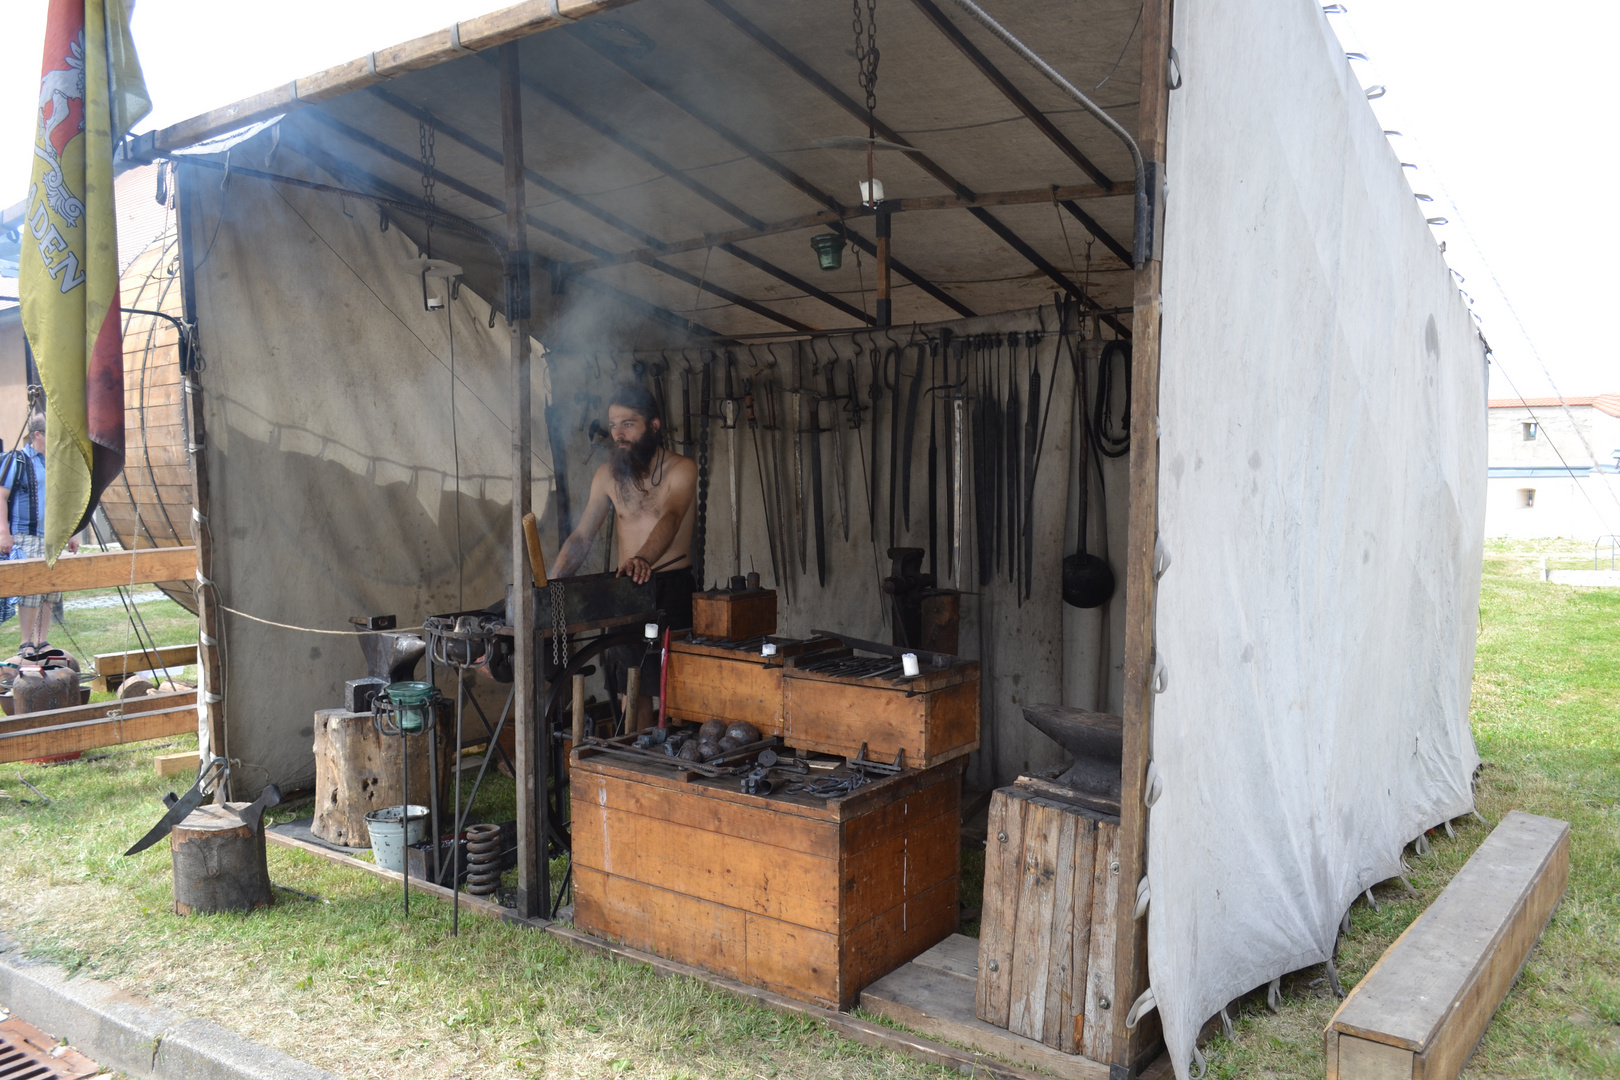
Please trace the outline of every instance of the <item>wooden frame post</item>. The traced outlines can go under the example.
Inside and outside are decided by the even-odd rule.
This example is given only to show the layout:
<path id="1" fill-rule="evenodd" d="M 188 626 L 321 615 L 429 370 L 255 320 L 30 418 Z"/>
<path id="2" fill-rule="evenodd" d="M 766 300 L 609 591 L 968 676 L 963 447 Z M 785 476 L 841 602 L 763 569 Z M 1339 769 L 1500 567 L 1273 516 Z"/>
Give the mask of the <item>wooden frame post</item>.
<path id="1" fill-rule="evenodd" d="M 219 646 L 221 634 L 218 596 L 213 581 L 213 557 L 205 411 L 202 388 L 198 378 L 196 340 L 198 335 L 194 245 L 192 231 L 195 197 L 176 166 L 175 177 L 181 269 L 183 317 L 190 340 L 180 342 L 182 388 L 188 400 L 191 423 L 187 451 L 193 490 L 192 536 L 197 558 L 193 586 L 199 622 L 198 637 L 199 692 L 197 700 L 201 746 L 199 767 L 213 756 L 228 756 L 223 705 L 223 668 Z M 229 781 L 218 786 L 216 801 L 223 802 L 231 797 Z"/>
<path id="2" fill-rule="evenodd" d="M 1136 279 L 1133 318 L 1129 533 L 1126 561 L 1126 619 L 1123 753 L 1119 871 L 1117 879 L 1115 988 L 1112 997 L 1113 1049 L 1110 1064 L 1114 1080 L 1135 1077 L 1147 1054 L 1155 1054 L 1163 1039 L 1156 1011 L 1129 1030 L 1125 1027 L 1126 1014 L 1149 982 L 1147 963 L 1147 919 L 1134 917 L 1138 884 L 1146 872 L 1148 812 L 1143 800 L 1151 748 L 1153 694 L 1155 582 L 1153 566 L 1157 534 L 1159 454 L 1158 435 L 1162 265 L 1158 235 Z M 1144 10 L 1139 144 L 1148 164 L 1148 183 L 1161 184 L 1164 173 L 1169 96 L 1169 64 L 1173 0 L 1149 0 Z M 1163 199 L 1162 192 L 1154 192 L 1154 205 Z"/>
<path id="3" fill-rule="evenodd" d="M 523 518 L 532 508 L 530 295 L 519 58 L 516 42 L 499 46 L 499 79 L 507 242 L 506 301 L 512 364 L 512 502 L 511 537 L 513 600 L 512 604 L 514 681 L 513 720 L 515 730 L 518 875 L 517 914 L 530 919 L 548 913 L 550 891 L 545 854 L 546 840 L 545 799 L 548 756 L 535 710 L 539 694 L 533 595 Z"/>

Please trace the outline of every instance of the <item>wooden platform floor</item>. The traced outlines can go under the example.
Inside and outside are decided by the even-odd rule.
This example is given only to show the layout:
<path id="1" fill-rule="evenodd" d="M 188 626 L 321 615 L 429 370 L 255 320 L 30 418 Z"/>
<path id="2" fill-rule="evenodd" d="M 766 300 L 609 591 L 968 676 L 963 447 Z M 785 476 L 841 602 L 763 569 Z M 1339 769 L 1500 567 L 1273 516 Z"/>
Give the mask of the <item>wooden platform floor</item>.
<path id="1" fill-rule="evenodd" d="M 979 941 L 957 933 L 866 988 L 861 995 L 862 1009 L 948 1042 L 956 1043 L 1070 1080 L 1109 1080 L 1109 1066 L 1078 1055 L 1071 1055 L 979 1020 L 975 1008 Z"/>

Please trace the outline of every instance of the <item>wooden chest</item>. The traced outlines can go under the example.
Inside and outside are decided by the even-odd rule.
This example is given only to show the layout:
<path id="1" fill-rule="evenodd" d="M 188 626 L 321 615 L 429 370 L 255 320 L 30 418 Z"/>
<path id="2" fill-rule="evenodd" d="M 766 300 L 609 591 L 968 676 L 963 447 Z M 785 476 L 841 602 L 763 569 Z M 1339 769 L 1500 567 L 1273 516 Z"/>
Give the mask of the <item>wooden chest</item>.
<path id="1" fill-rule="evenodd" d="M 980 743 L 979 663 L 961 660 L 946 670 L 926 670 L 915 680 L 899 681 L 889 677 L 859 679 L 826 675 L 795 668 L 790 661 L 783 673 L 783 732 L 789 746 L 853 758 L 866 743 L 871 760 L 892 761 L 897 751 L 904 750 L 904 765 L 923 769 L 971 753 Z"/>
<path id="2" fill-rule="evenodd" d="M 931 770 L 878 780 L 841 798 L 827 800 L 798 795 L 742 795 L 732 778 L 683 783 L 658 765 L 575 753 L 571 786 L 576 928 L 746 983 L 837 1010 L 852 1006 L 863 988 L 953 933 L 958 912 L 960 759 Z"/>
<path id="3" fill-rule="evenodd" d="M 721 590 L 693 593 L 693 636 L 720 641 L 740 641 L 776 634 L 777 612 L 777 595 L 775 590 L 755 589 L 734 592 Z"/>
<path id="4" fill-rule="evenodd" d="M 989 809 L 976 1005 L 979 1019 L 1066 1052 L 1105 1062 L 1113 1059 L 1111 1010 L 1121 1006 L 1109 1000 L 1114 991 L 1115 919 L 1119 881 L 1118 818 L 1016 787 L 995 790 Z"/>
<path id="5" fill-rule="evenodd" d="M 689 633 L 678 637 L 671 635 L 666 710 L 669 718 L 700 722 L 716 717 L 728 723 L 741 720 L 755 725 L 763 735 L 782 735 L 782 664 L 787 658 L 839 647 L 832 639 L 775 639 L 779 654 L 773 658 L 761 657 L 758 649 L 740 650 L 693 642 Z"/>

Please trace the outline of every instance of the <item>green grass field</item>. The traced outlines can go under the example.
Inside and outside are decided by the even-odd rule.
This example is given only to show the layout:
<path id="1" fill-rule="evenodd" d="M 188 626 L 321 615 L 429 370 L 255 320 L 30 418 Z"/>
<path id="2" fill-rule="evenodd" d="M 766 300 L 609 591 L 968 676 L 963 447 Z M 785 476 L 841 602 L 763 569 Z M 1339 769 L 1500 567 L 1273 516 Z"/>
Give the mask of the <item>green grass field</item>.
<path id="1" fill-rule="evenodd" d="M 349 1078 L 640 1077 L 658 1078 L 839 1077 L 879 1079 L 946 1075 L 904 1056 L 851 1044 L 810 1021 L 748 1006 L 698 981 L 667 978 L 572 949 L 545 935 L 463 912 L 460 937 L 451 937 L 449 903 L 413 899 L 411 919 L 401 919 L 398 889 L 310 856 L 271 847 L 272 880 L 321 896 L 319 904 L 283 894 L 276 908 L 247 917 L 171 915 L 170 863 L 162 846 L 130 859 L 120 855 L 160 814 L 159 795 L 173 785 L 152 775 L 152 746 L 114 750 L 58 767 L 8 766 L 0 777 L 0 928 L 81 976 L 106 979 L 168 1007 L 212 1019 Z M 1620 737 L 1620 590 L 1577 589 L 1539 582 L 1540 549 L 1498 546 L 1487 551 L 1473 706 L 1475 733 L 1487 766 L 1478 785 L 1480 811 L 1493 822 L 1512 807 L 1565 818 L 1575 826 L 1570 891 L 1465 1075 L 1513 1080 L 1620 1076 Z M 1322 1078 L 1321 1032 L 1335 1005 L 1318 967 L 1285 978 L 1283 1011 L 1274 1017 L 1256 1000 L 1238 1009 L 1234 1043 L 1217 1037 L 1207 1045 L 1211 1077 Z M 1379 912 L 1358 903 L 1339 966 L 1350 983 L 1360 976 L 1471 854 L 1487 830 L 1472 819 L 1459 822 L 1455 841 L 1437 833 L 1431 854 L 1412 860 L 1420 900 L 1405 899 L 1399 886 L 1378 889 Z M 54 801 L 45 806 L 12 776 L 25 777 Z M 195 631 L 182 617 L 172 626 L 179 641 Z"/>

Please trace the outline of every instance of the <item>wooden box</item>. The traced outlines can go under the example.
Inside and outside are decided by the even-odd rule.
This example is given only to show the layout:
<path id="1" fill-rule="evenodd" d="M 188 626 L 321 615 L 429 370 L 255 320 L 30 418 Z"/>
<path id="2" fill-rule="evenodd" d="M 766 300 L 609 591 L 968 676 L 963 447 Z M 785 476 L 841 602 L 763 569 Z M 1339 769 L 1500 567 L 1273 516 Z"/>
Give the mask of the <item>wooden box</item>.
<path id="1" fill-rule="evenodd" d="M 597 755 L 582 747 L 574 756 L 571 787 L 576 928 L 711 972 L 829 1008 L 850 1008 L 867 985 L 953 933 L 958 911 L 960 759 L 935 769 L 879 780 L 835 800 L 780 794 L 764 797 L 741 794 L 732 778 L 683 782 L 659 765 Z"/>
<path id="2" fill-rule="evenodd" d="M 783 672 L 783 735 L 790 746 L 853 758 L 866 743 L 870 759 L 888 761 L 903 749 L 905 766 L 923 769 L 972 752 L 980 743 L 979 663 L 961 660 L 946 670 L 926 670 L 915 680 L 898 681 L 890 677 L 852 679 L 795 669 L 791 661 Z"/>
<path id="3" fill-rule="evenodd" d="M 761 657 L 758 649 L 740 650 L 693 642 L 688 634 L 671 636 L 666 711 L 670 718 L 700 722 L 715 718 L 729 723 L 740 720 L 754 724 L 763 735 L 782 735 L 782 665 L 787 658 L 842 647 L 832 639 L 778 639 L 778 656 L 771 658 Z"/>
<path id="4" fill-rule="evenodd" d="M 1113 1059 L 1111 1010 L 1122 1005 L 1108 1000 L 1114 992 L 1115 918 L 1119 888 L 1119 819 L 1012 786 L 994 791 L 989 811 L 976 1004 L 979 1019 L 1063 1051 L 1106 1062 Z"/>
<path id="5" fill-rule="evenodd" d="M 777 595 L 775 590 L 756 589 L 740 592 L 722 591 L 698 592 L 693 594 L 693 636 L 719 641 L 741 641 L 777 633 Z"/>

